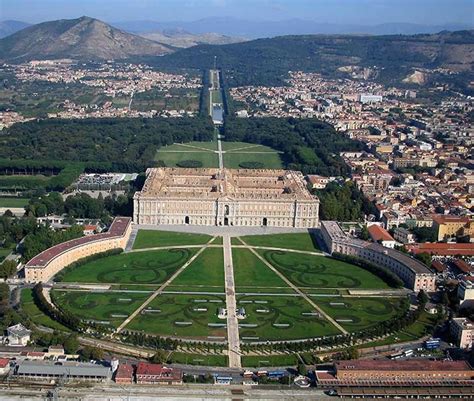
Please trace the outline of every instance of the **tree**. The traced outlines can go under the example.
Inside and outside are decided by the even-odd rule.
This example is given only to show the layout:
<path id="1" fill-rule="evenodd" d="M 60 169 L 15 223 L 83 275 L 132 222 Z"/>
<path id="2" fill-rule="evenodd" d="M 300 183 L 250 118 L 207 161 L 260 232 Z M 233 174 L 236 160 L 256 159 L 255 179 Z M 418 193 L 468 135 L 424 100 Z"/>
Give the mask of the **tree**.
<path id="1" fill-rule="evenodd" d="M 415 255 L 416 259 L 417 259 L 423 263 L 428 266 L 431 266 L 432 260 L 432 258 L 430 254 L 428 253 L 420 253 Z"/>
<path id="2" fill-rule="evenodd" d="M 366 225 L 365 224 L 362 228 L 360 237 L 364 240 L 368 240 L 369 238 L 369 233 L 368 229 Z"/>
<path id="3" fill-rule="evenodd" d="M 307 374 L 307 368 L 305 364 L 301 362 L 300 362 L 297 367 L 298 374 L 304 376 L 308 375 Z"/>
<path id="4" fill-rule="evenodd" d="M 63 344 L 64 349 L 67 354 L 76 354 L 79 347 L 79 342 L 77 336 L 74 334 L 72 334 L 66 338 Z"/>
<path id="5" fill-rule="evenodd" d="M 150 362 L 155 363 L 161 364 L 167 362 L 167 352 L 163 350 L 159 349 L 150 359 Z"/>
<path id="6" fill-rule="evenodd" d="M 427 301 L 428 303 L 429 298 L 428 296 L 424 290 L 420 290 L 417 296 L 417 299 L 421 306 L 422 305 L 426 305 Z"/>
<path id="7" fill-rule="evenodd" d="M 96 347 L 85 346 L 81 351 L 81 355 L 84 360 L 102 360 L 104 357 L 104 353 L 103 349 Z"/>
<path id="8" fill-rule="evenodd" d="M 17 264 L 15 261 L 11 260 L 5 260 L 0 266 L 0 278 L 4 279 L 12 277 L 17 271 Z"/>

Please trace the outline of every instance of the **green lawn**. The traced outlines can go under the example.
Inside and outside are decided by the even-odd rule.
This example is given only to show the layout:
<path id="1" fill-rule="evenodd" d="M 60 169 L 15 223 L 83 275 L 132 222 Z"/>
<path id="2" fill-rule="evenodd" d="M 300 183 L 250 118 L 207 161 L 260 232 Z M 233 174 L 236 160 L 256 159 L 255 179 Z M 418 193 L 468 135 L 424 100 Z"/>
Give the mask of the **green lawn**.
<path id="1" fill-rule="evenodd" d="M 165 146 L 159 149 L 159 152 L 176 151 L 193 151 L 195 148 L 199 148 L 205 150 L 213 151 L 217 150 L 217 141 L 201 142 L 195 141 L 190 142 L 182 143 L 175 143 L 171 145 Z M 199 152 L 199 149 L 195 149 L 195 151 Z M 208 152 L 211 153 L 213 152 Z"/>
<path id="2" fill-rule="evenodd" d="M 283 280 L 261 261 L 248 249 L 243 249 L 233 248 L 232 253 L 233 257 L 234 277 L 236 287 L 236 291 L 241 291 L 241 287 L 245 287 L 246 292 L 250 290 L 254 287 L 264 287 L 254 289 L 253 292 L 266 291 L 270 290 L 265 287 L 280 287 L 289 288 Z M 291 290 L 292 294 L 295 291 Z"/>
<path id="3" fill-rule="evenodd" d="M 209 336 L 226 337 L 226 328 L 223 326 L 218 326 L 212 327 L 207 324 L 226 324 L 226 319 L 221 320 L 217 316 L 218 308 L 225 307 L 225 296 L 197 295 L 185 295 L 161 294 L 150 303 L 146 309 L 126 326 L 127 329 L 168 336 L 180 336 L 184 337 L 205 339 Z"/>
<path id="4" fill-rule="evenodd" d="M 404 329 L 397 332 L 392 335 L 380 340 L 369 343 L 363 344 L 358 348 L 364 348 L 373 347 L 392 344 L 416 340 L 426 335 L 432 331 L 435 324 L 435 317 L 431 315 L 430 316 L 427 312 L 423 312 L 418 320 L 409 326 Z"/>
<path id="5" fill-rule="evenodd" d="M 222 149 L 225 151 L 230 153 L 234 151 L 241 152 L 268 152 L 273 153 L 277 152 L 273 148 L 263 145 L 244 142 L 232 142 L 222 141 Z"/>
<path id="6" fill-rule="evenodd" d="M 207 248 L 171 283 L 175 286 L 214 286 L 219 290 L 224 288 L 224 271 L 223 252 L 222 248 Z"/>
<path id="7" fill-rule="evenodd" d="M 166 167 L 177 167 L 178 163 L 185 161 L 191 160 L 200 162 L 202 164 L 201 167 L 206 168 L 218 168 L 218 155 L 215 153 L 203 151 L 195 150 L 197 151 L 173 152 L 163 152 L 159 150 L 156 155 L 155 158 L 156 161 L 162 161 Z"/>
<path id="8" fill-rule="evenodd" d="M 138 230 L 137 236 L 133 245 L 133 249 L 141 249 L 157 247 L 163 247 L 179 245 L 203 245 L 210 241 L 211 236 L 203 234 L 195 234 L 165 231 L 145 230 Z"/>
<path id="9" fill-rule="evenodd" d="M 176 363 L 190 365 L 202 365 L 207 366 L 228 367 L 228 357 L 225 355 L 206 355 L 190 353 L 176 352 L 172 352 L 170 356 L 172 363 Z"/>
<path id="10" fill-rule="evenodd" d="M 400 299 L 373 298 L 337 297 L 314 297 L 315 303 L 347 330 L 351 332 L 360 331 L 373 326 L 383 321 L 389 320 L 401 313 L 406 313 L 401 310 Z"/>
<path id="11" fill-rule="evenodd" d="M 259 368 L 280 366 L 281 367 L 289 367 L 296 366 L 299 361 L 295 354 L 286 354 L 282 355 L 272 355 L 250 356 L 242 356 L 242 365 L 245 367 L 250 367 Z"/>
<path id="12" fill-rule="evenodd" d="M 20 296 L 21 305 L 21 309 L 31 320 L 34 324 L 43 326 L 62 331 L 69 331 L 69 329 L 58 322 L 52 319 L 41 311 L 34 302 L 32 293 L 32 289 L 24 288 L 21 292 L 21 298 Z"/>
<path id="13" fill-rule="evenodd" d="M 213 90 L 211 91 L 212 103 L 223 103 L 222 94 L 221 90 Z"/>
<path id="14" fill-rule="evenodd" d="M 226 153 L 223 155 L 224 165 L 226 168 L 230 168 L 234 169 L 243 168 L 239 165 L 242 163 L 254 162 L 262 164 L 262 168 L 271 169 L 279 169 L 283 168 L 282 162 L 279 154 L 275 152 L 255 153 L 235 152 L 230 153 Z"/>
<path id="15" fill-rule="evenodd" d="M 101 322 L 101 323 L 117 327 L 147 299 L 149 294 L 124 293 L 76 291 L 68 291 L 52 290 L 52 297 L 53 301 L 81 319 Z"/>
<path id="16" fill-rule="evenodd" d="M 249 245 L 254 246 L 271 247 L 291 249 L 317 252 L 319 248 L 316 241 L 310 233 L 290 233 L 288 234 L 256 235 L 246 236 L 240 237 Z M 239 243 L 236 239 L 235 244 L 238 245 Z"/>
<path id="17" fill-rule="evenodd" d="M 111 256 L 93 261 L 77 267 L 65 272 L 62 281 L 71 282 L 98 283 L 129 284 L 156 284 L 163 283 L 188 260 L 195 254 L 196 249 L 169 249 L 171 250 L 149 251 L 127 253 Z"/>
<path id="18" fill-rule="evenodd" d="M 387 284 L 381 279 L 373 274 L 357 266 L 350 264 L 328 257 L 279 251 L 265 250 L 258 250 L 259 253 L 264 256 L 266 260 L 276 268 L 298 287 L 327 288 L 349 288 L 372 289 L 382 289 L 389 288 Z"/>
<path id="19" fill-rule="evenodd" d="M 5 207 L 20 208 L 25 206 L 28 204 L 29 200 L 28 198 L 8 197 L 4 198 L 0 198 L 0 207 Z"/>
<path id="20" fill-rule="evenodd" d="M 240 296 L 238 299 L 238 307 L 244 307 L 248 316 L 244 319 L 239 321 L 241 340 L 246 341 L 245 337 L 258 337 L 258 340 L 300 339 L 339 334 L 339 332 L 332 324 L 319 316 L 311 315 L 304 315 L 307 313 L 314 313 L 314 311 L 309 303 L 300 297 L 276 296 Z M 248 327 L 242 326 L 247 324 L 252 325 Z"/>

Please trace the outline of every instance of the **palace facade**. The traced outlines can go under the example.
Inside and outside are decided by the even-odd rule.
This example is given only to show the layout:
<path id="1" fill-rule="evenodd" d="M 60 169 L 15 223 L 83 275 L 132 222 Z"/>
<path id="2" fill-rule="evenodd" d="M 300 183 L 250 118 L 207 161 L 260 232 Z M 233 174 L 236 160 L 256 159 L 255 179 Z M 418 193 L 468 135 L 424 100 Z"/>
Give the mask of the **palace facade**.
<path id="1" fill-rule="evenodd" d="M 149 168 L 147 172 L 147 178 L 142 190 L 134 195 L 134 222 L 138 224 L 151 225 L 171 225 L 176 224 L 230 226 L 262 226 L 307 228 L 316 227 L 319 222 L 319 199 L 311 194 L 308 190 L 303 176 L 300 172 L 284 170 L 256 169 L 178 168 Z"/>

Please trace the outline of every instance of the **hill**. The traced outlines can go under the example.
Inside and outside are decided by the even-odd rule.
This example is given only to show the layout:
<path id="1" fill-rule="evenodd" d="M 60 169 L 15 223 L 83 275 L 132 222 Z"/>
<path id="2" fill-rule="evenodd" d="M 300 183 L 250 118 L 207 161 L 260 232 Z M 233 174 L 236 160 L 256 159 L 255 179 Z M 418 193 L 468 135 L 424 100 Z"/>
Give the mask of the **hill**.
<path id="1" fill-rule="evenodd" d="M 139 34 L 143 37 L 170 46 L 178 48 L 187 48 L 202 44 L 207 44 L 218 45 L 242 42 L 246 40 L 242 38 L 228 36 L 215 33 L 210 33 L 194 34 L 181 30 L 167 30 L 163 31 L 150 32 Z"/>
<path id="2" fill-rule="evenodd" d="M 0 38 L 2 38 L 12 34 L 27 27 L 31 25 L 31 24 L 25 22 L 12 20 L 7 20 L 3 21 L 0 21 Z"/>
<path id="3" fill-rule="evenodd" d="M 51 59 L 68 58 L 82 60 L 121 59 L 141 55 L 161 55 L 172 51 L 169 47 L 158 43 L 117 29 L 101 21 L 87 17 L 82 17 L 77 19 L 50 21 L 31 26 L 0 40 L 0 61 L 19 62 L 35 59 Z"/>
<path id="4" fill-rule="evenodd" d="M 378 71 L 377 79 L 382 82 L 400 82 L 416 68 L 445 68 L 459 72 L 462 77 L 471 76 L 474 59 L 474 31 L 459 31 L 457 32 L 442 32 L 430 35 L 355 36 L 345 35 L 317 35 L 285 36 L 220 46 L 202 45 L 182 50 L 158 59 L 147 60 L 159 66 L 189 67 L 200 68 L 211 68 L 216 55 L 220 67 L 226 72 L 227 83 L 231 86 L 250 85 L 282 85 L 290 70 L 312 71 L 333 76 L 348 77 L 338 69 L 349 66 L 368 67 L 377 67 Z"/>

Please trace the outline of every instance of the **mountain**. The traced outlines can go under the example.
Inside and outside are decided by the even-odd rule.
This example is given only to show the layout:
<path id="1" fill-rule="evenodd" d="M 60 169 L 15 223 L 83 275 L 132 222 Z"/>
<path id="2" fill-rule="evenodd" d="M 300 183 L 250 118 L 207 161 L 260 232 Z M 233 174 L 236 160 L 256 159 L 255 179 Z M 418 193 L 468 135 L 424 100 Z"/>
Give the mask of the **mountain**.
<path id="1" fill-rule="evenodd" d="M 169 30 L 144 33 L 139 35 L 143 37 L 166 45 L 178 48 L 186 48 L 202 44 L 208 44 L 219 45 L 243 42 L 245 39 L 236 37 L 232 37 L 215 33 L 194 34 L 178 29 L 174 30 Z"/>
<path id="2" fill-rule="evenodd" d="M 431 35 L 358 36 L 354 35 L 313 35 L 285 36 L 267 39 L 261 39 L 235 44 L 217 46 L 201 45 L 181 50 L 161 58 L 153 58 L 146 61 L 158 67 L 212 68 L 215 55 L 219 67 L 224 70 L 227 82 L 230 86 L 253 85 L 279 85 L 284 84 L 290 70 L 299 70 L 317 72 L 334 77 L 347 77 L 343 67 L 366 68 L 373 70 L 379 82 L 390 83 L 400 83 L 416 69 L 426 69 L 445 68 L 459 73 L 446 76 L 451 80 L 457 80 L 466 85 L 473 79 L 474 53 L 474 31 L 460 31 L 456 32 L 442 32 Z"/>
<path id="3" fill-rule="evenodd" d="M 373 25 L 347 24 L 323 23 L 301 19 L 289 19 L 280 21 L 248 20 L 229 17 L 209 17 L 193 21 L 166 21 L 162 22 L 152 21 L 129 21 L 112 23 L 112 25 L 129 32 L 140 34 L 149 32 L 179 29 L 195 34 L 201 34 L 211 31 L 222 35 L 251 38 L 263 38 L 287 35 L 326 34 L 365 34 L 378 35 L 436 33 L 444 30 L 455 31 L 459 30 L 472 29 L 473 25 L 458 24 L 430 25 L 407 23 L 388 23 Z"/>
<path id="4" fill-rule="evenodd" d="M 3 21 L 0 21 L 0 38 L 2 38 L 12 34 L 27 27 L 31 25 L 31 24 L 25 22 L 12 20 L 7 20 Z"/>
<path id="5" fill-rule="evenodd" d="M 0 60 L 12 62 L 20 62 L 35 59 L 49 59 L 68 58 L 82 60 L 124 59 L 132 56 L 155 55 L 162 55 L 172 51 L 169 47 L 158 43 L 117 29 L 101 21 L 88 17 L 82 17 L 77 19 L 50 21 L 31 26 L 0 40 Z"/>

